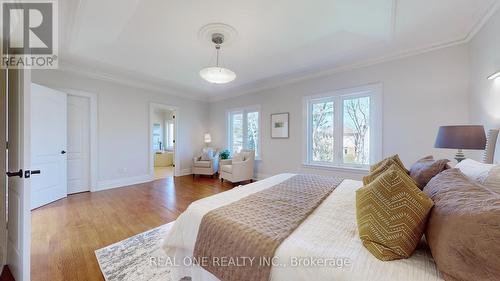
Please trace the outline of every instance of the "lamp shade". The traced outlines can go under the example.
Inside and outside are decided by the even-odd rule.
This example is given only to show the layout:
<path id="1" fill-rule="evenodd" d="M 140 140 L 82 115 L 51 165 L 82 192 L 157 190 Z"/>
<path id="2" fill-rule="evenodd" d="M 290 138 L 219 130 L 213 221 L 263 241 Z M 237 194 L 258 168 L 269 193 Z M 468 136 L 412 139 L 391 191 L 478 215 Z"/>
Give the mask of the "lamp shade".
<path id="1" fill-rule="evenodd" d="M 207 132 L 204 136 L 204 142 L 206 143 L 210 143 L 211 141 L 211 135 L 208 133 Z"/>
<path id="2" fill-rule="evenodd" d="M 480 125 L 463 125 L 459 126 L 441 126 L 439 129 L 435 144 L 435 148 L 463 149 L 478 150 L 484 150 L 486 145 L 486 137 L 484 127 Z"/>
<path id="3" fill-rule="evenodd" d="M 216 84 L 223 84 L 228 83 L 232 81 L 236 78 L 236 74 L 231 70 L 216 66 L 218 67 L 209 67 L 203 68 L 200 72 L 200 76 L 205 80 L 211 83 Z"/>

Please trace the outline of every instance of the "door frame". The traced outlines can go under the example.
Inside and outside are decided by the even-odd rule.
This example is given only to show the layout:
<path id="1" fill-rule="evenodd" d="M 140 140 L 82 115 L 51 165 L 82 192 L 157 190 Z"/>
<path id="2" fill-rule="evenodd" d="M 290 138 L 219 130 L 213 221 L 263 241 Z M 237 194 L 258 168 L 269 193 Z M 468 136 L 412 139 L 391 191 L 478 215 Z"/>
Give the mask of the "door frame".
<path id="1" fill-rule="evenodd" d="M 1 271 L 6 264 L 7 250 L 7 222 L 6 218 L 7 212 L 6 206 L 7 198 L 7 178 L 5 173 L 7 170 L 7 154 L 6 150 L 7 136 L 7 87 L 7 71 L 4 69 L 0 69 L 1 78 L 0 79 L 0 114 L 1 112 L 0 119 L 0 199 L 2 203 L 0 206 L 0 213 L 2 217 L 0 220 L 1 229 L 0 230 L 0 269 Z"/>
<path id="2" fill-rule="evenodd" d="M 149 114 L 148 123 L 149 133 L 148 138 L 149 142 L 148 146 L 149 164 L 149 175 L 151 180 L 154 180 L 154 156 L 155 154 L 152 141 L 153 129 L 154 109 L 162 109 L 166 110 L 173 111 L 175 116 L 174 121 L 174 159 L 173 161 L 175 166 L 174 169 L 174 176 L 176 177 L 181 175 L 180 163 L 179 152 L 179 140 L 178 142 L 179 130 L 179 107 L 177 106 L 154 102 L 150 102 L 149 107 Z"/>
<path id="3" fill-rule="evenodd" d="M 98 96 L 96 93 L 92 93 L 78 90 L 68 89 L 58 89 L 68 95 L 89 98 L 90 102 L 90 183 L 91 181 L 90 192 L 99 191 L 98 186 Z"/>

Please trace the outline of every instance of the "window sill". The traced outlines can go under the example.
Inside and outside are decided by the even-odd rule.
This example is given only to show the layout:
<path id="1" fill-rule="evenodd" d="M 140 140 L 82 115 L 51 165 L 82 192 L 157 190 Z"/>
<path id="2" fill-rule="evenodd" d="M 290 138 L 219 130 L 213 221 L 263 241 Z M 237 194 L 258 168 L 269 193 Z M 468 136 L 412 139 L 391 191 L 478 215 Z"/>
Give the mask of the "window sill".
<path id="1" fill-rule="evenodd" d="M 310 163 L 304 163 L 301 165 L 305 168 L 317 169 L 333 171 L 353 173 L 365 175 L 369 172 L 369 167 L 355 167 L 351 166 L 333 165 L 312 164 Z"/>

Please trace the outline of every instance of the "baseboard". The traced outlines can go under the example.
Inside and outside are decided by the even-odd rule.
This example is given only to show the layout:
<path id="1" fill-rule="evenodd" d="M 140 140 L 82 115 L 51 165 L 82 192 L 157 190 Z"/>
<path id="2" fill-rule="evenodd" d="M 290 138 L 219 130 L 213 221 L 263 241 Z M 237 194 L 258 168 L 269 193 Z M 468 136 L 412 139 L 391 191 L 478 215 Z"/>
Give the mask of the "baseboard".
<path id="1" fill-rule="evenodd" d="M 258 180 L 262 180 L 272 176 L 272 175 L 260 173 L 257 173 L 255 178 L 253 179 Z"/>
<path id="2" fill-rule="evenodd" d="M 100 191 L 110 189 L 127 186 L 137 184 L 148 182 L 152 181 L 153 180 L 150 175 L 142 175 L 144 176 L 139 176 L 124 178 L 109 180 L 98 181 L 98 187 L 96 191 Z"/>
<path id="3" fill-rule="evenodd" d="M 182 176 L 191 175 L 192 173 L 191 168 L 186 168 L 188 169 L 182 169 L 180 170 L 180 174 L 178 175 L 175 176 Z"/>

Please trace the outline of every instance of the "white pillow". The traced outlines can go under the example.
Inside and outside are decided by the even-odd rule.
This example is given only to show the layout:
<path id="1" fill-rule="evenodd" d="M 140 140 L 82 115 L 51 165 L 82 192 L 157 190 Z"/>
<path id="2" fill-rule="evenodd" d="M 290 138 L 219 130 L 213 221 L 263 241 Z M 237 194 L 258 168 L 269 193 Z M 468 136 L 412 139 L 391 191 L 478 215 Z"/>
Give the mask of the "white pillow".
<path id="1" fill-rule="evenodd" d="M 462 173 L 464 173 L 467 177 L 476 182 L 483 183 L 490 171 L 495 165 L 491 164 L 486 164 L 470 159 L 465 159 L 456 165 L 455 168 L 456 168 L 460 169 Z"/>
<path id="2" fill-rule="evenodd" d="M 233 162 L 240 162 L 244 161 L 244 153 L 240 152 L 241 153 L 234 153 L 232 159 Z"/>
<path id="3" fill-rule="evenodd" d="M 214 155 L 213 150 L 212 148 L 205 148 L 202 150 L 201 161 L 210 161 L 214 158 L 213 155 Z"/>
<path id="4" fill-rule="evenodd" d="M 486 164 L 469 159 L 465 159 L 454 167 L 459 169 L 470 179 L 487 187 L 496 192 L 500 192 L 500 165 Z"/>

